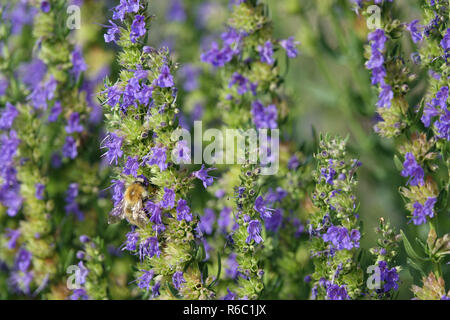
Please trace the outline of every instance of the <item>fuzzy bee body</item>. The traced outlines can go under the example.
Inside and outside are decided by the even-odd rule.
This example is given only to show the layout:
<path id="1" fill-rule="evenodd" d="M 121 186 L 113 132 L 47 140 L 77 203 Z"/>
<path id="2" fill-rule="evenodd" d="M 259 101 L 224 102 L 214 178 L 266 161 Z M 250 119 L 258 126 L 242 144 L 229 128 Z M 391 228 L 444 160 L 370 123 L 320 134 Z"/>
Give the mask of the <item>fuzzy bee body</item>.
<path id="1" fill-rule="evenodd" d="M 109 224 L 118 222 L 124 218 L 130 223 L 134 225 L 138 226 L 142 228 L 146 225 L 148 220 L 145 212 L 143 209 L 143 203 L 144 199 L 148 196 L 148 192 L 143 184 L 139 182 L 136 182 L 127 187 L 123 198 L 111 211 L 109 215 L 108 222 Z"/>

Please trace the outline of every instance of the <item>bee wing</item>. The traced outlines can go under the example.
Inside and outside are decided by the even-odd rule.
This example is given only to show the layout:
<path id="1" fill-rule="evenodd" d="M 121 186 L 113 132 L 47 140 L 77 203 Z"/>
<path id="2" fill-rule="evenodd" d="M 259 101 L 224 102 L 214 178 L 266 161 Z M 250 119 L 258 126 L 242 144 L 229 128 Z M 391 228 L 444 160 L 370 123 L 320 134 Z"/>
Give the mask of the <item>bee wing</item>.
<path id="1" fill-rule="evenodd" d="M 111 224 L 119 222 L 120 220 L 124 219 L 124 203 L 123 198 L 109 213 L 108 220 L 108 224 Z"/>

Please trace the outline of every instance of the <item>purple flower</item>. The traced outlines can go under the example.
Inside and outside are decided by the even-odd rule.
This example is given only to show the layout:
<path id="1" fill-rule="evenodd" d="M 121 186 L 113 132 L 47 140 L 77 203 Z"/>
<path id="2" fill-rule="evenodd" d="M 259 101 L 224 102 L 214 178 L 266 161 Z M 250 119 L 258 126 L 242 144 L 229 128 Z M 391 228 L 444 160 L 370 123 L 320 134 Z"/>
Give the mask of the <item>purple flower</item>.
<path id="1" fill-rule="evenodd" d="M 327 184 L 333 185 L 335 183 L 333 182 L 336 175 L 336 171 L 331 167 L 327 168 L 329 169 L 323 168 L 320 169 L 321 177 L 322 178 L 324 179 Z"/>
<path id="2" fill-rule="evenodd" d="M 25 272 L 27 271 L 31 263 L 31 260 L 32 256 L 30 252 L 23 248 L 21 248 L 18 252 L 15 259 L 14 266 L 15 269 L 20 271 Z"/>
<path id="3" fill-rule="evenodd" d="M 186 17 L 185 9 L 181 0 L 172 0 L 169 7 L 167 14 L 167 20 L 172 21 L 176 21 L 181 22 L 185 21 Z"/>
<path id="4" fill-rule="evenodd" d="M 160 203 L 161 207 L 168 209 L 170 209 L 174 207 L 175 203 L 175 193 L 173 189 L 168 188 L 164 187 L 164 191 L 165 193 Z"/>
<path id="5" fill-rule="evenodd" d="M 72 71 L 72 72 L 76 78 L 77 77 L 81 74 L 80 73 L 87 70 L 87 66 L 82 55 L 82 51 L 80 47 L 75 47 L 74 51 L 72 53 L 71 57 L 71 61 L 73 66 Z"/>
<path id="6" fill-rule="evenodd" d="M 437 130 L 437 136 L 440 138 L 450 141 L 450 112 L 449 110 L 445 110 L 443 114 L 442 113 L 439 119 L 439 120 L 435 122 L 435 126 Z"/>
<path id="7" fill-rule="evenodd" d="M 9 280 L 10 286 L 12 287 L 15 292 L 22 294 L 30 294 L 30 289 L 29 287 L 33 278 L 33 276 L 31 272 L 12 271 Z"/>
<path id="8" fill-rule="evenodd" d="M 105 140 L 106 142 L 102 148 L 107 148 L 109 149 L 104 155 L 107 159 L 110 165 L 113 161 L 114 162 L 116 166 L 118 162 L 118 159 L 122 157 L 123 153 L 121 149 L 123 138 L 118 136 L 114 133 L 110 133 L 108 137 Z"/>
<path id="9" fill-rule="evenodd" d="M 126 234 L 126 240 L 124 244 L 124 246 L 122 250 L 135 251 L 137 248 L 137 244 L 139 240 L 139 233 L 137 232 L 131 231 Z"/>
<path id="10" fill-rule="evenodd" d="M 144 157 L 142 162 L 145 164 L 150 165 L 158 165 L 158 168 L 159 166 L 161 172 L 167 169 L 168 165 L 166 162 L 167 159 L 166 154 L 166 147 L 153 147 L 150 153 L 145 156 Z"/>
<path id="11" fill-rule="evenodd" d="M 239 265 L 236 259 L 237 255 L 236 253 L 231 253 L 228 258 L 227 260 L 227 264 L 228 268 L 225 269 L 226 276 L 232 279 L 236 279 L 239 276 L 240 272 L 238 271 Z"/>
<path id="12" fill-rule="evenodd" d="M 83 126 L 78 122 L 80 121 L 78 112 L 72 112 L 69 117 L 68 123 L 65 127 L 66 132 L 69 134 L 77 132 L 82 132 L 83 130 Z"/>
<path id="13" fill-rule="evenodd" d="M 384 67 L 384 58 L 382 52 L 384 50 L 387 39 L 382 29 L 378 29 L 369 34 L 368 39 L 371 43 L 371 55 L 370 59 L 366 63 L 366 67 L 370 70 L 372 70 L 372 84 L 378 84 L 376 83 L 384 84 L 384 78 L 386 74 Z"/>
<path id="14" fill-rule="evenodd" d="M 6 229 L 6 237 L 10 238 L 7 244 L 7 248 L 10 250 L 15 249 L 16 245 L 17 245 L 17 241 L 21 234 L 20 229 L 15 230 L 11 229 Z"/>
<path id="15" fill-rule="evenodd" d="M 277 232 L 281 225 L 283 218 L 283 210 L 279 208 L 277 208 L 272 214 L 269 218 L 265 218 L 265 221 L 264 219 L 266 229 L 273 232 Z"/>
<path id="16" fill-rule="evenodd" d="M 254 209 L 260 214 L 262 220 L 263 219 L 270 218 L 272 214 L 271 209 L 270 209 L 265 206 L 266 202 L 264 200 L 262 196 L 258 196 L 255 201 L 254 205 Z"/>
<path id="17" fill-rule="evenodd" d="M 286 50 L 287 55 L 289 58 L 293 58 L 297 57 L 298 53 L 298 51 L 296 47 L 299 43 L 299 42 L 294 41 L 294 37 L 289 37 L 288 39 L 280 41 L 280 45 Z"/>
<path id="18" fill-rule="evenodd" d="M 213 225 L 215 221 L 215 214 L 213 210 L 207 207 L 204 211 L 204 215 L 200 218 L 199 227 L 201 232 L 210 235 L 213 231 Z"/>
<path id="19" fill-rule="evenodd" d="M 193 221 L 192 220 L 192 215 L 189 207 L 186 200 L 180 199 L 177 203 L 176 211 L 177 213 L 177 220 L 179 221 L 184 220 L 187 222 Z"/>
<path id="20" fill-rule="evenodd" d="M 154 276 L 154 270 L 150 270 L 148 271 L 144 271 L 144 272 L 141 277 L 137 280 L 138 282 L 138 287 L 141 289 L 145 289 L 148 291 L 150 287 L 150 283 Z"/>
<path id="21" fill-rule="evenodd" d="M 224 207 L 221 211 L 219 217 L 217 221 L 219 229 L 223 232 L 227 232 L 227 229 L 230 223 L 231 219 L 230 214 L 231 216 L 232 209 L 229 207 Z"/>
<path id="22" fill-rule="evenodd" d="M 261 62 L 266 63 L 271 65 L 274 63 L 273 54 L 273 46 L 271 41 L 267 41 L 263 46 L 259 46 L 257 47 L 257 51 L 259 52 L 261 60 Z"/>
<path id="23" fill-rule="evenodd" d="M 450 28 L 448 28 L 445 35 L 444 36 L 440 43 L 442 48 L 443 48 L 444 52 L 447 52 L 450 48 Z"/>
<path id="24" fill-rule="evenodd" d="M 413 211 L 413 216 L 412 220 L 415 225 L 420 225 L 426 223 L 426 217 L 433 218 L 434 216 L 434 206 L 436 202 L 437 199 L 434 197 L 429 197 L 431 198 L 427 198 L 427 199 L 423 205 L 416 201 L 413 205 L 414 210 Z"/>
<path id="25" fill-rule="evenodd" d="M 421 167 L 416 161 L 414 156 L 411 152 L 407 152 L 405 155 L 405 160 L 403 164 L 404 169 L 402 170 L 401 175 L 404 177 L 409 177 L 409 179 L 407 183 L 408 184 L 412 186 L 423 185 L 424 181 L 424 171 Z"/>
<path id="26" fill-rule="evenodd" d="M 12 188 L 7 188 L 9 187 L 4 185 L 0 190 L 0 200 L 3 205 L 8 208 L 7 210 L 7 214 L 12 217 L 16 215 L 20 209 L 22 205 L 23 199 L 20 195 L 20 191 L 18 186 L 16 186 Z"/>
<path id="27" fill-rule="evenodd" d="M 148 256 L 151 258 L 156 255 L 158 257 L 160 257 L 161 252 L 159 249 L 159 245 L 157 237 L 149 237 L 140 243 L 139 250 L 140 257 L 141 261 L 144 257 Z"/>
<path id="28" fill-rule="evenodd" d="M 241 95 L 248 91 L 249 87 L 249 82 L 247 78 L 237 72 L 234 72 L 229 82 L 228 87 L 230 88 L 236 84 L 237 84 L 237 93 Z"/>
<path id="29" fill-rule="evenodd" d="M 77 218 L 80 221 L 84 219 L 83 213 L 79 208 L 78 204 L 76 201 L 76 199 L 78 195 L 78 184 L 76 183 L 71 183 L 69 186 L 68 190 L 66 192 L 66 196 L 65 200 L 66 200 L 65 210 L 67 214 L 74 214 Z"/>
<path id="30" fill-rule="evenodd" d="M 137 172 L 139 168 L 139 165 L 138 156 L 132 157 L 128 156 L 128 158 L 123 170 L 122 173 L 127 175 L 131 175 L 136 178 L 137 176 Z"/>
<path id="31" fill-rule="evenodd" d="M 186 281 L 183 276 L 183 272 L 182 271 L 178 271 L 174 273 L 172 278 L 172 282 L 175 288 L 178 290 L 180 289 L 183 283 L 186 283 Z"/>
<path id="32" fill-rule="evenodd" d="M 186 141 L 182 140 L 177 142 L 175 147 L 172 153 L 174 163 L 179 164 L 183 163 L 188 165 L 191 161 L 191 151 Z"/>
<path id="33" fill-rule="evenodd" d="M 160 73 L 157 79 L 155 84 L 160 87 L 163 88 L 169 87 L 173 87 L 174 83 L 172 75 L 171 75 L 169 67 L 168 68 L 167 64 L 163 64 L 160 70 Z"/>
<path id="34" fill-rule="evenodd" d="M 327 296 L 329 300 L 349 300 L 350 298 L 347 293 L 345 286 L 346 285 L 340 286 L 336 284 L 329 284 L 327 288 Z"/>
<path id="35" fill-rule="evenodd" d="M 391 290 L 391 289 L 398 290 L 399 285 L 398 287 L 399 276 L 395 267 L 390 269 L 387 267 L 387 263 L 384 261 L 379 261 L 380 273 L 380 280 L 384 282 L 384 292 L 387 292 Z"/>
<path id="36" fill-rule="evenodd" d="M 353 248 L 359 248 L 359 243 L 360 235 L 359 230 L 353 229 L 349 235 L 348 230 L 344 227 L 330 226 L 325 234 L 322 235 L 323 240 L 326 242 L 331 242 L 333 246 L 336 250 L 350 250 Z"/>
<path id="37" fill-rule="evenodd" d="M 65 143 L 62 150 L 62 153 L 64 157 L 67 157 L 71 159 L 75 159 L 77 156 L 77 151 L 76 140 L 71 136 L 67 136 L 65 140 Z"/>
<path id="38" fill-rule="evenodd" d="M 0 117 L 0 130 L 6 130 L 10 129 L 13 123 L 15 118 L 19 115 L 19 113 L 15 107 L 11 104 L 8 101 Z"/>
<path id="39" fill-rule="evenodd" d="M 0 96 L 4 96 L 6 93 L 6 91 L 9 85 L 9 81 L 6 79 L 2 77 L 0 77 Z"/>
<path id="40" fill-rule="evenodd" d="M 414 43 L 416 43 L 422 40 L 422 34 L 419 29 L 422 26 L 418 25 L 420 26 L 416 25 L 418 24 L 419 20 L 412 20 L 408 25 L 407 23 L 406 28 L 411 34 L 412 39 Z"/>
<path id="41" fill-rule="evenodd" d="M 32 90 L 36 88 L 42 80 L 46 73 L 47 68 L 44 62 L 39 59 L 35 58 L 30 62 L 21 64 L 18 69 L 18 76 L 23 83 L 30 89 Z"/>
<path id="42" fill-rule="evenodd" d="M 149 220 L 155 224 L 160 225 L 162 224 L 162 211 L 160 205 L 156 204 L 151 201 L 148 201 L 146 204 L 145 208 L 147 212 L 148 212 L 150 216 Z"/>
<path id="43" fill-rule="evenodd" d="M 291 156 L 291 157 L 288 162 L 288 169 L 291 170 L 296 170 L 300 164 L 299 161 L 298 157 L 295 155 Z"/>
<path id="44" fill-rule="evenodd" d="M 89 274 L 89 270 L 85 267 L 82 261 L 81 260 L 78 264 L 78 268 L 75 273 L 75 277 L 77 284 L 84 284 L 86 281 L 87 275 Z"/>
<path id="45" fill-rule="evenodd" d="M 132 12 L 136 13 L 138 12 L 140 7 L 139 0 L 120 0 L 120 4 L 116 6 L 113 10 L 113 19 L 123 21 L 126 13 L 130 13 Z"/>
<path id="46" fill-rule="evenodd" d="M 38 85 L 34 88 L 32 92 L 29 96 L 29 98 L 32 102 L 34 108 L 39 109 L 47 109 L 47 101 L 53 100 L 54 94 L 57 86 L 57 82 L 52 75 L 51 78 L 46 83 L 42 83 Z"/>
<path id="47" fill-rule="evenodd" d="M 117 206 L 123 198 L 124 186 L 124 182 L 120 180 L 116 180 L 114 179 L 110 182 L 112 182 L 112 186 L 113 190 L 112 200 L 114 201 L 114 206 Z"/>
<path id="48" fill-rule="evenodd" d="M 233 56 L 239 53 L 239 49 L 233 50 L 230 45 L 226 45 L 220 50 L 217 42 L 213 42 L 209 51 L 205 52 L 201 54 L 201 61 L 208 63 L 215 67 L 223 67 L 224 65 L 232 60 Z"/>
<path id="49" fill-rule="evenodd" d="M 272 104 L 265 107 L 263 105 L 259 100 L 253 102 L 251 111 L 252 115 L 253 122 L 258 129 L 277 129 L 277 110 L 276 106 Z"/>
<path id="50" fill-rule="evenodd" d="M 200 69 L 190 64 L 185 64 L 180 70 L 180 77 L 184 80 L 183 85 L 184 90 L 189 92 L 194 90 L 197 89 L 198 85 L 198 77 L 201 71 Z"/>
<path id="51" fill-rule="evenodd" d="M 90 242 L 92 240 L 88 237 L 90 236 L 85 235 L 81 235 L 79 238 L 79 241 L 84 244 L 86 244 Z M 78 191 L 77 191 L 71 195 L 72 199 L 74 199 L 78 193 Z"/>
<path id="52" fill-rule="evenodd" d="M 106 43 L 112 42 L 117 43 L 117 39 L 118 41 L 120 36 L 120 31 L 118 26 L 113 22 L 110 19 L 109 21 L 111 25 L 105 27 L 108 28 L 108 29 L 106 34 L 104 34 L 104 38 Z"/>
<path id="53" fill-rule="evenodd" d="M 152 288 L 152 298 L 155 298 L 159 296 L 160 294 L 159 290 L 161 285 L 161 282 L 156 282 L 154 286 Z"/>
<path id="54" fill-rule="evenodd" d="M 85 290 L 86 289 L 80 288 L 82 289 L 75 289 L 70 297 L 70 300 L 88 300 L 89 298 Z"/>
<path id="55" fill-rule="evenodd" d="M 145 21 L 144 22 L 145 17 L 141 15 L 136 15 L 133 22 L 131 26 L 130 39 L 132 43 L 135 43 L 138 38 L 145 35 L 146 34 Z"/>
<path id="56" fill-rule="evenodd" d="M 45 189 L 45 185 L 41 183 L 37 183 L 36 185 L 35 183 L 35 196 L 38 200 L 42 200 L 44 199 L 43 194 Z"/>
<path id="57" fill-rule="evenodd" d="M 60 102 L 58 101 L 56 101 L 50 111 L 49 115 L 47 119 L 49 122 L 53 122 L 57 121 L 58 118 L 62 111 L 62 107 Z M 83 129 L 82 125 L 81 128 Z M 70 122 L 70 119 L 69 120 Z"/>
<path id="58" fill-rule="evenodd" d="M 228 292 L 226 296 L 223 297 L 223 300 L 234 300 L 238 299 L 238 298 L 237 294 L 233 293 L 229 288 L 227 288 L 227 292 Z"/>
<path id="59" fill-rule="evenodd" d="M 43 0 L 40 5 L 40 8 L 42 12 L 47 13 L 51 10 L 51 7 L 50 2 L 51 1 Z"/>
<path id="60" fill-rule="evenodd" d="M 204 165 L 202 163 L 202 166 L 200 170 L 196 171 L 193 173 L 194 177 L 195 177 L 199 179 L 203 182 L 203 186 L 206 188 L 212 185 L 214 177 L 208 175 L 208 172 L 216 169 L 214 168 L 210 168 L 204 169 Z"/>
<path id="61" fill-rule="evenodd" d="M 390 108 L 391 106 L 391 100 L 392 100 L 394 96 L 391 86 L 386 84 L 382 84 L 381 86 L 381 90 L 379 94 L 377 105 L 377 107 L 385 107 Z"/>
<path id="62" fill-rule="evenodd" d="M 253 239 L 257 244 L 258 244 L 263 241 L 262 237 L 260 235 L 261 229 L 261 225 L 259 221 L 260 220 L 251 220 L 248 224 L 247 231 L 249 235 L 246 240 L 246 243 L 250 244 Z"/>

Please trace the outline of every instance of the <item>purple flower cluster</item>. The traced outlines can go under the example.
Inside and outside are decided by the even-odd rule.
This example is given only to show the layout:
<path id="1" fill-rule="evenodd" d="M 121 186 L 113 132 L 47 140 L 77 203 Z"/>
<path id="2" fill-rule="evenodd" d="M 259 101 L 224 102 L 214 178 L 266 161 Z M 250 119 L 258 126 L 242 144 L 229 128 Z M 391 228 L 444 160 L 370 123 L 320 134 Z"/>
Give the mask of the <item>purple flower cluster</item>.
<path id="1" fill-rule="evenodd" d="M 118 160 L 118 159 L 122 157 L 123 156 L 123 152 L 121 149 L 123 141 L 123 138 L 118 136 L 114 133 L 110 133 L 105 139 L 105 144 L 101 147 L 104 148 L 108 148 L 108 151 L 102 156 L 105 156 L 109 164 L 111 164 L 114 162 L 117 166 Z"/>
<path id="2" fill-rule="evenodd" d="M 222 67 L 226 64 L 231 61 L 233 57 L 239 55 L 240 51 L 241 42 L 244 35 L 229 27 L 229 30 L 225 32 L 221 35 L 223 43 L 223 48 L 220 49 L 217 42 L 212 42 L 209 50 L 201 54 L 201 61 L 210 64 L 215 67 Z"/>
<path id="3" fill-rule="evenodd" d="M 81 73 L 82 72 L 87 70 L 87 66 L 82 55 L 82 51 L 80 47 L 76 47 L 72 53 L 71 58 L 72 66 L 73 64 L 72 70 L 72 74 L 77 78 Z"/>
<path id="4" fill-rule="evenodd" d="M 273 45 L 271 41 L 266 41 L 264 44 L 257 47 L 257 51 L 259 52 L 260 56 L 261 62 L 266 63 L 272 65 L 275 61 L 273 57 Z"/>
<path id="5" fill-rule="evenodd" d="M 447 102 L 449 95 L 449 90 L 448 86 L 444 86 L 437 92 L 435 97 L 428 103 L 424 109 L 423 114 L 421 120 L 425 127 L 429 127 L 431 124 L 433 118 L 435 118 L 434 125 L 436 129 L 438 138 L 450 140 L 450 112 L 447 107 Z"/>
<path id="6" fill-rule="evenodd" d="M 386 292 L 390 291 L 391 289 L 398 290 L 399 286 L 398 287 L 399 277 L 397 270 L 394 268 L 389 269 L 386 262 L 384 261 L 379 261 L 380 275 L 380 280 L 383 281 L 384 285 L 383 289 L 385 293 Z"/>
<path id="7" fill-rule="evenodd" d="M 168 166 L 167 161 L 166 163 L 167 158 L 166 153 L 167 148 L 165 147 L 153 147 L 150 153 L 145 156 L 144 157 L 142 161 L 143 164 L 152 165 L 157 165 L 160 169 L 161 172 L 166 170 Z"/>
<path id="8" fill-rule="evenodd" d="M 420 165 L 417 162 L 414 156 L 411 152 L 407 152 L 405 155 L 405 160 L 403 164 L 404 169 L 402 170 L 401 175 L 404 177 L 409 177 L 409 179 L 407 183 L 412 186 L 423 185 L 424 183 L 424 171 Z"/>
<path id="9" fill-rule="evenodd" d="M 186 18 L 186 14 L 182 0 L 172 0 L 169 7 L 167 14 L 167 20 L 171 21 L 184 22 Z"/>
<path id="10" fill-rule="evenodd" d="M 122 21 L 123 22 L 127 13 L 137 13 L 141 7 L 140 2 L 140 0 L 120 0 L 120 4 L 113 8 L 113 19 Z"/>
<path id="11" fill-rule="evenodd" d="M 203 163 L 202 166 L 200 170 L 194 172 L 193 175 L 195 177 L 203 182 L 203 186 L 206 188 L 212 185 L 214 180 L 213 181 L 214 177 L 208 175 L 208 172 L 212 170 L 215 170 L 215 168 L 207 168 L 205 169 Z"/>
<path id="12" fill-rule="evenodd" d="M 187 201 L 183 199 L 179 199 L 181 200 L 178 200 L 176 209 L 177 215 L 177 220 L 179 221 L 184 220 L 187 222 L 193 221 L 192 220 L 192 215 L 189 206 L 187 205 Z"/>
<path id="13" fill-rule="evenodd" d="M 28 98 L 30 99 L 33 106 L 37 109 L 46 109 L 48 105 L 46 104 L 54 98 L 57 85 L 57 82 L 52 75 L 47 82 L 36 85 L 31 93 Z"/>
<path id="14" fill-rule="evenodd" d="M 140 242 L 139 249 L 139 253 L 141 261 L 144 257 L 148 256 L 151 258 L 154 256 L 160 257 L 161 252 L 159 248 L 159 245 L 157 237 L 150 237 Z"/>
<path id="15" fill-rule="evenodd" d="M 183 273 L 182 271 L 178 271 L 174 273 L 172 277 L 172 282 L 174 286 L 177 290 L 181 289 L 182 285 L 187 282 L 186 281 L 184 278 Z"/>
<path id="16" fill-rule="evenodd" d="M 418 25 L 419 20 L 416 19 L 416 20 L 411 21 L 410 23 L 406 25 L 406 28 L 411 34 L 412 39 L 414 43 L 417 43 L 421 41 L 423 37 L 421 32 L 420 29 L 423 26 Z"/>
<path id="17" fill-rule="evenodd" d="M 322 235 L 323 240 L 326 242 L 330 242 L 336 250 L 350 250 L 354 248 L 359 248 L 360 232 L 356 229 L 352 229 L 350 233 L 345 227 L 330 226 L 325 234 Z"/>
<path id="18" fill-rule="evenodd" d="M 204 215 L 200 217 L 199 228 L 201 232 L 208 235 L 212 234 L 213 230 L 213 226 L 215 221 L 215 214 L 213 210 L 207 207 L 204 211 Z"/>
<path id="19" fill-rule="evenodd" d="M 7 214 L 10 216 L 15 216 L 22 206 L 22 198 L 19 191 L 20 187 L 16 177 L 17 171 L 15 167 L 14 160 L 20 141 L 15 130 L 11 130 L 7 133 L 5 133 L 0 136 L 0 176 L 4 182 L 0 187 L 0 202 L 7 208 Z M 8 112 L 7 110 L 3 112 Z"/>
<path id="20" fill-rule="evenodd" d="M 253 102 L 251 111 L 253 122 L 258 129 L 275 129 L 278 127 L 277 120 L 278 115 L 276 106 L 272 104 L 266 107 L 258 100 Z"/>
<path id="21" fill-rule="evenodd" d="M 261 236 L 260 237 L 261 229 L 261 225 L 260 221 L 255 219 L 248 222 L 247 230 L 248 234 L 248 236 L 246 240 L 246 243 L 250 244 L 252 240 L 256 243 L 258 244 L 262 242 L 263 240 Z"/>
<path id="22" fill-rule="evenodd" d="M 80 221 L 84 219 L 84 215 L 82 211 L 79 209 L 79 205 L 76 201 L 77 196 L 78 198 L 78 184 L 76 183 L 72 183 L 71 185 L 70 183 L 68 190 L 66 191 L 66 195 L 65 202 L 66 200 L 65 210 L 67 214 L 74 214 L 77 218 Z"/>
<path id="23" fill-rule="evenodd" d="M 386 84 L 384 79 L 386 75 L 386 71 L 384 65 L 384 59 L 383 52 L 385 48 L 385 44 L 387 39 L 383 29 L 377 29 L 368 35 L 368 39 L 371 44 L 371 55 L 370 59 L 366 63 L 366 68 L 372 71 L 372 77 L 371 77 L 373 85 L 379 84 L 381 88 L 377 105 L 379 107 L 391 107 L 391 101 L 393 98 L 393 94 L 392 89 L 390 85 Z"/>
<path id="24" fill-rule="evenodd" d="M 228 87 L 230 88 L 234 86 L 235 84 L 237 87 L 237 93 L 240 95 L 244 94 L 250 90 L 254 89 L 255 85 L 250 83 L 248 79 L 236 71 L 232 76 L 229 82 Z"/>
<path id="25" fill-rule="evenodd" d="M 293 37 L 289 37 L 288 39 L 282 40 L 280 42 L 281 47 L 283 47 L 286 51 L 287 56 L 292 59 L 292 58 L 296 58 L 298 54 L 298 50 L 297 50 L 296 46 L 300 44 L 300 43 L 296 41 L 295 42 Z"/>
<path id="26" fill-rule="evenodd" d="M 412 220 L 415 225 L 420 225 L 426 223 L 427 217 L 432 218 L 434 217 L 434 206 L 436 202 L 437 199 L 435 197 L 431 197 L 426 200 L 424 204 L 417 202 L 414 203 L 413 206 L 414 209 L 412 214 L 413 214 Z"/>
<path id="27" fill-rule="evenodd" d="M 17 252 L 15 260 L 14 266 L 9 279 L 9 283 L 13 290 L 19 293 L 30 294 L 30 289 L 29 287 L 33 277 L 32 273 L 28 270 L 31 265 L 32 256 L 30 252 L 23 248 L 22 248 Z"/>

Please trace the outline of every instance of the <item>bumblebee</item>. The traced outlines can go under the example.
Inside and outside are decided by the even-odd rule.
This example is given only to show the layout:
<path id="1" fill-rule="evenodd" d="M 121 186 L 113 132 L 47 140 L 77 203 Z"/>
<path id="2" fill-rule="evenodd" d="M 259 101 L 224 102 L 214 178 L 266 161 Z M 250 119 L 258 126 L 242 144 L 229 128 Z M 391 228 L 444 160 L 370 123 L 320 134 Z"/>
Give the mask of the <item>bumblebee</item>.
<path id="1" fill-rule="evenodd" d="M 127 187 L 122 200 L 113 208 L 109 214 L 108 220 L 108 224 L 116 223 L 125 218 L 128 222 L 141 228 L 144 228 L 148 222 L 147 216 L 143 207 L 144 202 L 148 199 L 149 195 L 145 181 L 138 180 L 131 184 Z M 156 190 L 155 186 L 150 185 L 151 189 Z"/>

